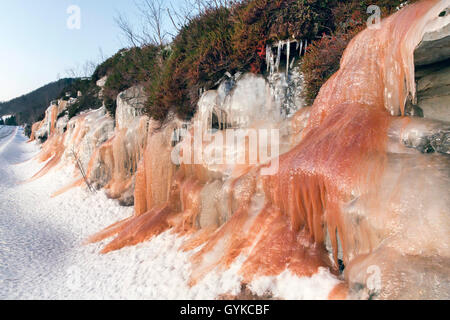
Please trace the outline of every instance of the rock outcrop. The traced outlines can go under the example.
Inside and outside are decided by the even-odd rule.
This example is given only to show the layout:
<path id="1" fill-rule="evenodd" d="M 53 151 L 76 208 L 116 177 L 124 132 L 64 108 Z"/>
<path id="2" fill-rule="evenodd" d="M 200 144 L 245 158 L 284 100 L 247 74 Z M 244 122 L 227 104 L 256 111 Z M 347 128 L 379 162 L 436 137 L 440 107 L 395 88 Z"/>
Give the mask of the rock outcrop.
<path id="1" fill-rule="evenodd" d="M 36 139 L 41 142 L 45 142 L 48 138 L 53 133 L 57 126 L 58 115 L 66 109 L 68 102 L 63 100 L 59 100 L 55 101 L 52 101 L 50 106 L 46 110 L 44 119 L 37 125 L 33 125 L 31 137 L 31 141 Z"/>
<path id="2" fill-rule="evenodd" d="M 449 56 L 449 60 L 443 64 L 440 64 L 432 68 L 428 68 L 428 72 L 426 74 L 423 69 L 420 71 L 422 76 L 417 79 L 418 101 L 418 105 L 421 109 L 425 118 L 450 122 L 450 54 Z"/>
<path id="3" fill-rule="evenodd" d="M 108 140 L 114 135 L 114 121 L 108 114 L 106 108 L 103 107 L 96 110 L 84 112 L 70 120 L 67 125 L 67 133 L 65 137 L 65 159 L 73 159 L 73 152 L 75 152 L 78 156 L 84 169 L 87 169 L 91 158 L 94 154 L 95 150 Z"/>
<path id="4" fill-rule="evenodd" d="M 425 121 L 421 127 L 433 128 L 432 132 L 424 130 L 430 134 L 424 136 L 423 133 L 416 130 L 409 131 L 404 141 L 409 147 L 415 148 L 422 152 L 437 152 L 450 154 L 450 8 L 443 11 L 427 26 L 425 34 L 421 42 L 415 51 L 414 55 L 416 70 L 417 100 L 417 104 L 412 106 L 410 113 L 415 116 L 419 116 L 430 120 L 439 121 L 434 123 Z"/>
<path id="5" fill-rule="evenodd" d="M 100 98 L 104 97 L 103 96 L 104 86 L 105 88 L 105 86 L 108 78 L 109 77 L 105 76 L 103 77 L 96 82 L 96 85 L 100 88 L 99 97 Z"/>
<path id="6" fill-rule="evenodd" d="M 58 195 L 72 187 L 87 183 L 89 187 L 98 189 L 103 188 L 111 198 L 119 199 L 120 203 L 124 205 L 134 205 L 134 194 L 135 174 L 146 144 L 149 121 L 148 117 L 144 115 L 144 109 L 147 98 L 143 87 L 133 87 L 117 95 L 116 121 L 109 115 L 105 107 L 94 110 L 85 111 L 70 119 L 68 114 L 63 112 L 77 99 L 69 101 L 60 100 L 53 102 L 46 112 L 45 119 L 33 125 L 30 142 L 36 139 L 41 143 L 48 141 L 42 146 L 43 150 L 40 157 L 40 161 L 52 160 L 34 177 L 39 177 L 60 162 L 67 165 L 74 165 L 78 180 L 54 194 Z M 106 77 L 97 82 L 100 87 L 105 85 Z"/>
<path id="7" fill-rule="evenodd" d="M 116 126 L 119 128 L 128 128 L 133 125 L 136 119 L 144 115 L 145 104 L 147 100 L 147 96 L 143 86 L 134 86 L 120 93 L 117 98 L 116 119 Z"/>
<path id="8" fill-rule="evenodd" d="M 428 27 L 422 41 L 415 51 L 416 78 L 417 84 L 417 106 L 420 108 L 419 115 L 429 119 L 450 122 L 450 9 L 446 8 Z"/>
<path id="9" fill-rule="evenodd" d="M 118 95 L 115 127 L 103 108 L 80 115 L 69 122 L 64 144 L 64 149 L 77 148 L 82 165 L 86 167 L 89 180 L 125 205 L 135 204 L 135 215 L 117 223 L 91 238 L 95 242 L 117 235 L 101 252 L 105 253 L 142 242 L 170 228 L 182 235 L 194 235 L 184 249 L 203 245 L 193 258 L 192 284 L 217 267 L 228 267 L 241 255 L 246 259 L 240 271 L 247 283 L 256 277 L 278 275 L 287 269 L 300 277 L 311 276 L 323 267 L 342 271 L 345 263 L 345 277 L 351 297 L 394 299 L 448 298 L 450 285 L 448 281 L 450 252 L 448 246 L 450 198 L 447 191 L 450 185 L 449 156 L 441 154 L 420 154 L 434 152 L 449 153 L 448 96 L 448 48 L 442 45 L 447 39 L 449 17 L 442 2 L 423 1 L 396 14 L 395 18 L 384 21 L 383 32 L 368 29 L 349 45 L 342 60 L 342 67 L 323 87 L 312 109 L 299 110 L 291 117 L 281 111 L 287 106 L 274 96 L 297 98 L 296 91 L 286 92 L 280 76 L 275 87 L 263 77 L 250 74 L 227 79 L 215 90 L 206 91 L 200 100 L 197 114 L 190 124 L 174 119 L 161 127 L 144 115 L 145 93 L 142 87 L 134 87 Z M 399 117 L 406 100 L 414 95 L 413 51 L 423 32 L 424 36 L 416 51 L 418 105 L 413 106 L 416 113 L 426 119 Z M 256 131 L 276 128 L 279 140 L 257 139 Z M 200 133 L 198 142 L 179 138 L 179 131 L 196 131 Z M 235 146 L 236 129 L 249 136 L 240 146 Z M 268 175 L 264 172 L 272 162 L 277 164 L 277 171 Z M 51 120 L 49 134 L 62 134 L 53 130 Z M 261 158 L 256 164 L 250 160 L 257 156 Z M 174 155 L 185 160 L 176 163 Z M 373 283 L 373 275 L 382 283 Z M 270 149 L 270 156 L 261 152 Z M 249 133 L 254 133 L 253 144 Z"/>
<path id="10" fill-rule="evenodd" d="M 415 62 L 416 66 L 422 66 L 429 65 L 449 59 L 450 55 L 450 8 L 448 8 L 440 13 L 438 18 L 427 26 L 427 29 L 422 41 L 416 49 L 415 52 Z"/>

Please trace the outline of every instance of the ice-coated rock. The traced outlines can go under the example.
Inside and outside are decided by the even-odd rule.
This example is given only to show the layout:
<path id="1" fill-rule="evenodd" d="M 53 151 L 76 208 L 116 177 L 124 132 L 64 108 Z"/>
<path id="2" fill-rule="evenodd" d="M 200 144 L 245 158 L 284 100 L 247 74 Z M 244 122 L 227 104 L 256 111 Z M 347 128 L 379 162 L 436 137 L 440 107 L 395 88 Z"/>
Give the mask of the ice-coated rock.
<path id="1" fill-rule="evenodd" d="M 427 29 L 422 41 L 416 49 L 415 52 L 415 64 L 418 66 L 428 65 L 446 60 L 450 58 L 450 6 L 446 9 L 430 23 L 428 24 Z"/>
<path id="2" fill-rule="evenodd" d="M 421 42 L 416 49 L 414 54 L 416 71 L 417 93 L 417 103 L 415 111 L 412 114 L 439 121 L 450 122 L 450 13 L 450 8 L 443 11 L 430 22 L 427 24 L 425 34 Z"/>
<path id="3" fill-rule="evenodd" d="M 85 112 L 71 119 L 67 125 L 67 134 L 65 138 L 65 157 L 73 158 L 73 151 L 75 151 L 79 158 L 85 170 L 95 150 L 114 135 L 114 121 L 107 113 L 107 109 L 103 107 L 99 109 Z"/>
<path id="4" fill-rule="evenodd" d="M 147 96 L 143 86 L 134 86 L 119 94 L 117 98 L 116 119 L 116 124 L 118 128 L 126 128 L 130 126 L 135 120 L 144 114 L 145 104 L 147 100 Z"/>
<path id="5" fill-rule="evenodd" d="M 399 142 L 408 148 L 412 148 L 424 153 L 432 153 L 437 152 L 439 153 L 450 154 L 450 123 L 435 120 L 416 118 L 411 118 L 406 122 L 400 118 L 393 121 L 390 129 L 389 136 L 391 140 Z"/>
<path id="6" fill-rule="evenodd" d="M 50 105 L 45 112 L 45 116 L 39 125 L 39 127 L 34 134 L 34 138 L 41 142 L 46 141 L 48 137 L 52 134 L 55 129 L 58 129 L 57 124 L 58 116 L 66 109 L 68 105 L 68 101 L 62 100 L 58 100 L 52 101 Z"/>
<path id="7" fill-rule="evenodd" d="M 298 66 L 291 70 L 288 74 L 279 72 L 270 74 L 268 77 L 269 84 L 271 89 L 271 94 L 274 98 L 276 104 L 283 116 L 288 117 L 292 115 L 302 107 L 305 105 L 302 95 L 303 82 L 304 80 Z"/>
<path id="8" fill-rule="evenodd" d="M 302 75 L 295 69 L 288 74 L 276 72 L 269 76 L 269 80 L 262 76 L 249 73 L 233 77 L 222 82 L 218 89 L 205 92 L 202 96 L 198 104 L 198 119 L 208 128 L 222 129 L 231 128 L 246 128 L 251 124 L 261 121 L 266 121 L 277 122 L 291 115 L 303 106 L 303 102 L 300 95 L 302 82 Z"/>

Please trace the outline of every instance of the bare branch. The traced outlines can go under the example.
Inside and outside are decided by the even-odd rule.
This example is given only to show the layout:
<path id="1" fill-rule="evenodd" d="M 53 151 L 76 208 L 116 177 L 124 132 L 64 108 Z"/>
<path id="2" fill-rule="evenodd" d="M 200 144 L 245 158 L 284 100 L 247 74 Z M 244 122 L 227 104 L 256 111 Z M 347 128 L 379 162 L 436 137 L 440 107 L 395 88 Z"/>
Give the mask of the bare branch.
<path id="1" fill-rule="evenodd" d="M 143 19 L 143 33 L 148 43 L 151 43 L 162 46 L 166 43 L 167 32 L 164 25 L 165 15 L 165 9 L 163 4 L 163 0 L 140 0 L 140 2 L 136 2 L 136 5 Z"/>
<path id="2" fill-rule="evenodd" d="M 136 47 L 142 45 L 138 39 L 139 37 L 135 34 L 134 30 L 129 21 L 124 15 L 120 14 L 114 19 L 117 25 L 121 30 L 123 35 L 126 39 L 128 43 L 131 47 Z"/>

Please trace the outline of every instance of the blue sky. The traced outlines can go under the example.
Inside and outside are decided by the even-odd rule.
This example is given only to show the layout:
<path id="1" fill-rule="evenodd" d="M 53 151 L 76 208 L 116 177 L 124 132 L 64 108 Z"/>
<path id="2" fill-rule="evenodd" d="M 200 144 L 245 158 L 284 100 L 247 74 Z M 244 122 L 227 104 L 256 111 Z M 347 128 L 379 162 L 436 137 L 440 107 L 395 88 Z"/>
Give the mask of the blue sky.
<path id="1" fill-rule="evenodd" d="M 120 35 L 120 31 L 114 21 L 118 11 L 124 13 L 132 20 L 137 18 L 135 6 L 132 0 L 0 0 L 0 101 L 6 101 L 17 96 L 27 93 L 47 83 L 57 80 L 58 73 L 62 77 L 66 76 L 66 70 L 75 66 L 80 66 L 88 60 L 99 60 L 99 47 L 103 52 L 105 57 L 109 57 L 125 45 Z M 66 11 L 70 5 L 77 5 L 81 10 L 81 30 L 70 30 L 67 26 L 67 21 L 70 15 Z"/>

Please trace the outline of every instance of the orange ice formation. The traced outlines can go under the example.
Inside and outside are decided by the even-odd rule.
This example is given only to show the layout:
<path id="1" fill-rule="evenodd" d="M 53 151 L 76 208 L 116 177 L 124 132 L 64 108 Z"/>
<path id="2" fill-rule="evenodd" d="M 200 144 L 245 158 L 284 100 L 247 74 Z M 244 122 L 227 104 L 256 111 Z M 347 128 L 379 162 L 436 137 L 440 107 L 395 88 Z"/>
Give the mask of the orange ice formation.
<path id="1" fill-rule="evenodd" d="M 109 140 L 84 145 L 91 156 L 86 163 L 89 178 L 102 178 L 111 197 L 119 198 L 134 185 L 135 215 L 111 226 L 88 239 L 93 242 L 112 238 L 101 253 L 106 253 L 143 242 L 169 229 L 186 237 L 185 250 L 196 250 L 192 258 L 192 286 L 212 270 L 224 270 L 240 257 L 245 259 L 240 272 L 245 284 L 260 276 L 275 276 L 287 270 L 298 276 L 313 276 L 322 266 L 338 274 L 340 263 L 345 265 L 342 281 L 330 297 L 394 299 L 449 298 L 449 244 L 449 157 L 441 154 L 424 154 L 405 146 L 404 140 L 416 127 L 428 127 L 426 120 L 403 117 L 406 102 L 416 100 L 414 53 L 427 28 L 448 5 L 448 1 L 428 0 L 409 5 L 383 21 L 380 28 L 368 28 L 354 38 L 344 53 L 340 69 L 322 88 L 313 106 L 299 109 L 295 115 L 287 119 L 280 116 L 269 86 L 264 78 L 250 74 L 241 76 L 230 92 L 223 83 L 218 90 L 206 92 L 199 103 L 199 109 L 191 124 L 173 119 L 161 126 L 142 115 L 132 126 L 122 127 L 118 124 Z M 81 146 L 92 111 L 71 120 L 66 133 L 50 135 L 41 155 L 43 161 L 54 155 L 47 167 L 60 162 L 71 145 Z M 275 129 L 280 139 L 270 140 L 269 148 L 275 156 L 262 159 L 261 152 L 251 153 L 252 133 L 260 129 Z M 233 149 L 213 142 L 228 140 L 237 127 L 247 135 L 242 148 Z M 230 154 L 244 159 L 232 166 L 225 159 Z M 200 132 L 201 139 L 183 139 L 179 133 L 184 131 L 194 136 Z M 265 173 L 276 160 L 277 170 L 271 174 Z M 174 153 L 185 161 L 174 162 Z M 259 165 L 251 161 L 252 156 L 257 158 Z M 260 141 L 257 150 L 264 149 Z M 78 154 L 88 152 L 79 148 Z"/>

